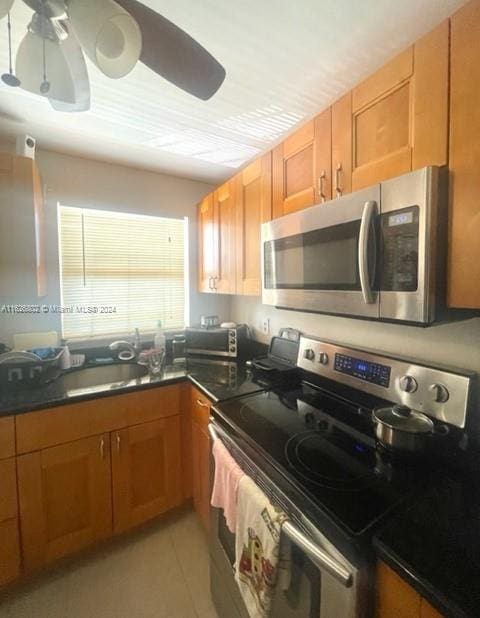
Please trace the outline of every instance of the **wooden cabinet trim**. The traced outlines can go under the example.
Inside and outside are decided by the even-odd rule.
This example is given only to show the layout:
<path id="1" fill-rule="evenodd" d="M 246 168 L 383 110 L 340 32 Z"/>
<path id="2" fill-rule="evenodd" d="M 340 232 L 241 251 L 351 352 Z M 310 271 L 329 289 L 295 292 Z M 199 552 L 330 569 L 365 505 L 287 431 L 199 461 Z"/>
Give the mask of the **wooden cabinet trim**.
<path id="1" fill-rule="evenodd" d="M 11 457 L 15 455 L 15 423 L 14 416 L 9 416 L 0 418 L 0 459 Z"/>
<path id="2" fill-rule="evenodd" d="M 342 195 L 351 192 L 352 188 L 352 95 L 353 93 L 349 92 L 333 104 L 331 109 L 332 139 L 332 198 L 336 198 L 336 177 L 339 176 L 341 192 Z M 337 170 L 337 166 L 341 166 L 338 174 Z"/>
<path id="3" fill-rule="evenodd" d="M 16 465 L 16 459 L 12 457 L 13 458 L 0 460 L 0 522 L 16 518 L 18 514 L 17 482 Z"/>
<path id="4" fill-rule="evenodd" d="M 7 584 L 19 577 L 21 566 L 20 539 L 18 520 L 15 518 L 0 523 L 0 586 Z"/>

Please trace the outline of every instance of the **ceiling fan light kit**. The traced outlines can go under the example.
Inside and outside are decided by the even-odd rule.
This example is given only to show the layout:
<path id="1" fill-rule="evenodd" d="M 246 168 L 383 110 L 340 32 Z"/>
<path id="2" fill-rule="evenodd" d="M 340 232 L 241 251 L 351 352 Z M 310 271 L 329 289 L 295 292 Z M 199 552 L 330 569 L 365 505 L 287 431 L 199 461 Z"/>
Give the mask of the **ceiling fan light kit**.
<path id="1" fill-rule="evenodd" d="M 92 62 L 106 75 L 111 78 L 120 78 L 125 76 L 134 68 L 140 57 L 142 46 L 142 37 L 140 29 L 134 18 L 118 4 L 112 0 L 70 0 L 67 5 L 73 31 L 85 52 Z"/>
<path id="2" fill-rule="evenodd" d="M 32 32 L 28 32 L 21 42 L 17 52 L 16 63 L 16 74 L 20 81 L 23 89 L 38 95 L 60 100 L 70 103 L 75 103 L 75 87 L 72 75 L 63 48 L 63 42 L 55 43 Z M 51 86 L 47 89 L 45 85 L 43 60 L 44 46 L 45 46 L 45 62 L 48 72 L 48 82 Z"/>

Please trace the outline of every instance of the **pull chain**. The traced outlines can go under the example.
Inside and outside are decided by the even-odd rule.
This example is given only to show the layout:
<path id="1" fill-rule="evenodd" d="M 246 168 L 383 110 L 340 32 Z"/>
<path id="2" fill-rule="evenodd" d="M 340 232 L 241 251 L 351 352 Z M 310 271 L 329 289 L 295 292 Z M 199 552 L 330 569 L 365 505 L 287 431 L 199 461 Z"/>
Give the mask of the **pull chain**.
<path id="1" fill-rule="evenodd" d="M 7 19 L 8 44 L 9 62 L 9 72 L 2 75 L 2 81 L 6 84 L 12 87 L 18 87 L 20 84 L 20 80 L 13 74 L 12 53 L 11 28 L 11 24 L 10 13 L 9 11 Z"/>

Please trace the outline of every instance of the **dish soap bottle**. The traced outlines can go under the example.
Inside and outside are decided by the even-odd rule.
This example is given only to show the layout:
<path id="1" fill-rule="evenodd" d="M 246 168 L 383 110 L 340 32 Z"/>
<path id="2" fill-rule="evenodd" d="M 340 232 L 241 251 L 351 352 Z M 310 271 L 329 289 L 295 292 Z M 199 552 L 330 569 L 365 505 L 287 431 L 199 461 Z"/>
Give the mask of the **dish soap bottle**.
<path id="1" fill-rule="evenodd" d="M 158 319 L 157 326 L 157 331 L 154 337 L 154 348 L 160 351 L 165 352 L 166 346 L 166 339 L 164 331 L 162 327 L 162 321 Z"/>

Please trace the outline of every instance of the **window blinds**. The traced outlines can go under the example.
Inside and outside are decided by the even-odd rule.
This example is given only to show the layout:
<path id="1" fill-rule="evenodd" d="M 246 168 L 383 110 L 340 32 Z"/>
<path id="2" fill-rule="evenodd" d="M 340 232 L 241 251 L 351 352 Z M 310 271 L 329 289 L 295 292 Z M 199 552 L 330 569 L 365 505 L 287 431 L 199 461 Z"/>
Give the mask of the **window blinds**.
<path id="1" fill-rule="evenodd" d="M 165 329 L 183 328 L 185 324 L 185 251 L 184 243 L 185 221 L 181 220 L 59 206 L 63 334 L 64 338 L 85 338 L 104 335 L 130 333 L 137 327 L 142 331 L 154 331 L 160 318 Z"/>

